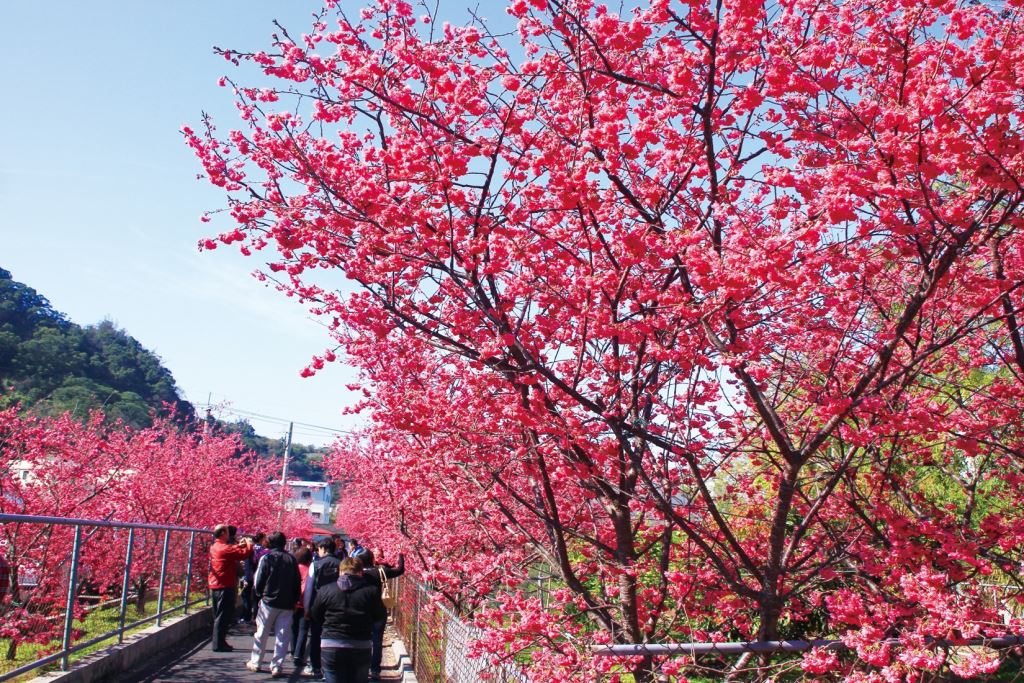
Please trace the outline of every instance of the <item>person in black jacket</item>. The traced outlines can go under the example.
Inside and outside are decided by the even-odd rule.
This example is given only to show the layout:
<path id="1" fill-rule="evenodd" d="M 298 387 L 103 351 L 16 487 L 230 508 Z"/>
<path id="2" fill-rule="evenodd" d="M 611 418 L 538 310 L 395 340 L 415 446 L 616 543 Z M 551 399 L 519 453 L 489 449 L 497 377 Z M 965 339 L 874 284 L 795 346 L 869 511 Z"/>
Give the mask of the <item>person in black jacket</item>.
<path id="1" fill-rule="evenodd" d="M 306 587 L 304 593 L 304 605 L 305 613 L 309 615 L 314 600 L 320 588 L 329 584 L 333 584 L 338 580 L 341 561 L 336 554 L 336 544 L 332 537 L 328 537 L 320 540 L 317 546 L 318 555 L 308 573 Z M 309 665 L 303 673 L 319 679 L 322 675 L 320 644 L 321 636 L 320 625 L 310 620 L 309 643 Z"/>
<path id="2" fill-rule="evenodd" d="M 358 557 L 364 563 L 364 578 L 381 590 L 386 581 L 403 575 L 405 570 L 404 554 L 399 554 L 398 566 L 394 567 L 376 559 L 380 552 L 379 548 L 376 552 L 366 550 Z M 369 680 L 379 680 L 381 671 L 383 648 L 383 639 L 386 626 L 386 618 L 374 623 L 372 631 L 371 663 L 369 673 Z"/>
<path id="3" fill-rule="evenodd" d="M 317 593 L 311 609 L 311 620 L 321 625 L 321 658 L 326 683 L 367 683 L 371 658 L 372 627 L 374 623 L 386 618 L 386 611 L 382 602 L 379 589 L 364 578 L 362 562 L 351 557 L 341 562 L 339 579 L 333 584 L 322 587 Z"/>
<path id="4" fill-rule="evenodd" d="M 266 642 L 272 632 L 275 637 L 274 653 L 271 662 L 271 675 L 276 678 L 283 675 L 282 666 L 288 650 L 291 632 L 291 622 L 295 606 L 300 596 L 300 576 L 296 559 L 285 551 L 286 539 L 284 534 L 278 531 L 268 537 L 269 552 L 260 559 L 254 579 L 254 591 L 259 600 L 259 608 L 252 652 L 246 667 L 251 671 L 259 671 Z"/>

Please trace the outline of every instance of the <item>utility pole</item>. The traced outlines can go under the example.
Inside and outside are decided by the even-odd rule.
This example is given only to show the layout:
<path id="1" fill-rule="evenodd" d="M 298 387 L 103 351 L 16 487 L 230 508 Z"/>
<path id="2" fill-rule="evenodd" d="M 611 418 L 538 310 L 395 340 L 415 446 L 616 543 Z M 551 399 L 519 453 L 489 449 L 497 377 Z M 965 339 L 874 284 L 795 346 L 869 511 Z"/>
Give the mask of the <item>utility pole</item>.
<path id="1" fill-rule="evenodd" d="M 212 396 L 212 392 L 208 392 L 208 398 L 206 406 L 206 415 L 205 415 L 203 431 L 204 436 L 209 435 L 211 423 L 212 423 L 212 408 L 211 404 Z"/>
<path id="2" fill-rule="evenodd" d="M 292 440 L 292 436 L 294 423 L 289 421 L 289 427 L 285 449 L 284 457 L 281 480 L 281 495 L 279 517 L 279 522 L 282 517 L 285 509 L 285 504 L 287 488 L 287 483 L 288 468 L 290 456 L 290 451 Z"/>

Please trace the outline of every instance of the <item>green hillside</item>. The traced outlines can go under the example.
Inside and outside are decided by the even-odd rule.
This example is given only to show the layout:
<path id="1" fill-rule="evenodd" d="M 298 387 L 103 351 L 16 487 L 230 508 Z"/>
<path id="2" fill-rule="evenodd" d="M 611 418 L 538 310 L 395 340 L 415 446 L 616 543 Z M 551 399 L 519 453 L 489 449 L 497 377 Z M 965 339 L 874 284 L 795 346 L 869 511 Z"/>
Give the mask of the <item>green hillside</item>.
<path id="1" fill-rule="evenodd" d="M 247 448 L 261 457 L 282 457 L 285 451 L 286 443 L 284 439 L 260 436 L 248 421 L 240 419 L 234 422 L 214 420 L 218 428 L 226 432 L 238 434 Z M 322 481 L 326 478 L 322 466 L 322 460 L 328 449 L 293 442 L 291 447 L 288 478 L 298 480 Z"/>
<path id="2" fill-rule="evenodd" d="M 193 405 L 181 398 L 172 375 L 157 355 L 146 349 L 135 339 L 109 321 L 83 327 L 69 320 L 33 288 L 14 280 L 10 272 L 0 267 L 0 409 L 16 405 L 37 414 L 57 415 L 69 412 L 81 418 L 100 408 L 110 421 L 121 421 L 133 427 L 144 427 L 151 424 L 153 414 L 171 415 L 185 427 L 199 425 Z M 284 441 L 260 436 L 247 421 L 227 422 L 215 420 L 216 428 L 239 435 L 246 447 L 261 457 L 281 457 L 284 451 Z M 320 464 L 324 450 L 293 442 L 290 478 L 319 480 L 324 477 Z"/>
<path id="3" fill-rule="evenodd" d="M 0 267 L 0 408 L 18 403 L 39 414 L 54 415 L 70 412 L 83 416 L 95 409 L 102 409 L 110 420 L 119 420 L 136 427 L 150 425 L 152 412 L 169 414 L 184 422 L 193 421 L 195 415 L 192 405 L 180 398 L 172 375 L 157 356 L 143 347 L 138 341 L 109 321 L 83 327 L 70 321 L 34 289 L 13 279 L 10 272 Z"/>

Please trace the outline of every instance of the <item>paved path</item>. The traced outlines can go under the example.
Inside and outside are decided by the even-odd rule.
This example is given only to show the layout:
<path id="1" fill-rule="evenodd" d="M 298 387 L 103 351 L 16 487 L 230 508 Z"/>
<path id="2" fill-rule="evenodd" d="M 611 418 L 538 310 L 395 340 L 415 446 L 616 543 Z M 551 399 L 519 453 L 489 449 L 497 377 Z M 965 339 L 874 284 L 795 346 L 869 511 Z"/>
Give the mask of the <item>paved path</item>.
<path id="1" fill-rule="evenodd" d="M 269 652 L 265 655 L 264 671 L 259 673 L 250 672 L 244 667 L 251 649 L 254 627 L 241 624 L 233 629 L 228 640 L 236 651 L 228 653 L 212 652 L 209 640 L 191 644 L 170 652 L 142 669 L 117 676 L 118 683 L 153 683 L 262 682 L 271 680 L 268 666 Z M 381 681 L 395 683 L 402 679 L 390 646 L 395 633 L 389 624 L 384 643 L 384 655 Z M 303 676 L 293 668 L 290 655 L 286 660 L 284 672 L 286 676 L 276 680 L 293 682 L 314 680 L 310 677 Z M 273 647 L 272 639 L 267 646 Z"/>

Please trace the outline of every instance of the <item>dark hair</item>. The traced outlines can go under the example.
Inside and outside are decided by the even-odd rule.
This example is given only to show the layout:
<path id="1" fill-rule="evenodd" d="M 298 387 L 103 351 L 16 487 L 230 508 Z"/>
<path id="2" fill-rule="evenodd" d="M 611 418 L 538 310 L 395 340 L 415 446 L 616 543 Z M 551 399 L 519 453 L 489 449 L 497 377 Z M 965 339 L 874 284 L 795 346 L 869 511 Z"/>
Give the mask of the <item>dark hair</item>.
<path id="1" fill-rule="evenodd" d="M 257 543 L 262 545 L 266 539 L 267 536 L 265 532 L 258 532 L 253 536 L 253 540 Z"/>
<path id="2" fill-rule="evenodd" d="M 355 557 L 366 567 L 372 567 L 375 563 L 375 559 L 373 553 L 369 550 L 364 550 L 364 552 Z"/>
<path id="3" fill-rule="evenodd" d="M 310 565 L 312 562 L 312 551 L 306 547 L 301 547 L 295 551 L 294 555 L 299 565 Z"/>
<path id="4" fill-rule="evenodd" d="M 282 531 L 275 531 L 268 536 L 268 547 L 279 550 L 283 550 L 286 545 L 286 538 Z"/>
<path id="5" fill-rule="evenodd" d="M 317 545 L 319 549 L 327 551 L 329 554 L 333 554 L 336 550 L 336 546 L 333 538 L 328 537 L 320 540 Z"/>

